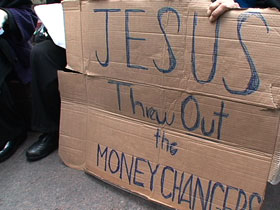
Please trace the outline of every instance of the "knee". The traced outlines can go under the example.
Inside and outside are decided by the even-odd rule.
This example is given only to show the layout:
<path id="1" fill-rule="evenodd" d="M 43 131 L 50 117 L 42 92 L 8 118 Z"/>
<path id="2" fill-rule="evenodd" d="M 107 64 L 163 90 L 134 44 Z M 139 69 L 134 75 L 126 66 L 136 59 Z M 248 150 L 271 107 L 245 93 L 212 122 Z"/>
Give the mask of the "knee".
<path id="1" fill-rule="evenodd" d="M 31 56 L 32 61 L 39 60 L 43 57 L 43 58 L 45 57 L 49 54 L 47 45 L 49 44 L 47 42 L 50 40 L 47 40 L 36 44 L 32 47 Z"/>
<path id="2" fill-rule="evenodd" d="M 31 58 L 33 59 L 44 54 L 45 52 L 45 51 L 40 43 L 38 44 L 37 44 L 32 47 L 31 54 Z"/>

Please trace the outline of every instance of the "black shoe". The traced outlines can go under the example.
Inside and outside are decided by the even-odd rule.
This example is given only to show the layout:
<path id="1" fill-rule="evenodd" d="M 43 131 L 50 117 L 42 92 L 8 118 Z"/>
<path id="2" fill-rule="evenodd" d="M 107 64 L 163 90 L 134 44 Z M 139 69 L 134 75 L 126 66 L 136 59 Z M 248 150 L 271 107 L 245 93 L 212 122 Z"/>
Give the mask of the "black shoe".
<path id="1" fill-rule="evenodd" d="M 38 141 L 37 141 L 32 145 L 30 146 L 26 152 L 26 156 L 28 161 L 34 161 L 39 160 L 45 157 L 58 148 L 58 138 L 59 136 L 58 132 L 55 132 L 51 133 L 45 133 L 40 136 L 39 137 Z"/>
<path id="2" fill-rule="evenodd" d="M 28 134 L 24 133 L 19 136 L 11 140 L 7 141 L 5 145 L 0 151 L 0 163 L 4 161 L 13 155 L 21 144 L 24 142 L 27 137 L 27 135 Z"/>

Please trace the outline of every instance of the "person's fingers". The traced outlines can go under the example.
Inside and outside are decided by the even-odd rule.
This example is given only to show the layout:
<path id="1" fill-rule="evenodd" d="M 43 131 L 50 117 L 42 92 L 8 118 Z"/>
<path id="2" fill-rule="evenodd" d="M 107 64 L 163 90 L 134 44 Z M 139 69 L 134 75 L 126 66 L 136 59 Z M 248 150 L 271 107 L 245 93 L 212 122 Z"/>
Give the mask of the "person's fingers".
<path id="1" fill-rule="evenodd" d="M 224 3 L 220 4 L 214 11 L 213 10 L 209 18 L 210 22 L 214 22 L 215 21 L 222 15 L 227 11 L 231 9 L 237 8 L 241 8 L 240 7 L 238 3 Z"/>
<path id="2" fill-rule="evenodd" d="M 212 3 L 211 3 L 207 11 L 207 15 L 210 16 L 211 16 L 212 12 L 221 4 L 220 1 L 216 1 Z"/>
<path id="3" fill-rule="evenodd" d="M 214 11 L 213 10 L 209 18 L 210 22 L 213 22 L 217 20 L 217 18 L 230 9 L 224 4 L 220 4 Z"/>

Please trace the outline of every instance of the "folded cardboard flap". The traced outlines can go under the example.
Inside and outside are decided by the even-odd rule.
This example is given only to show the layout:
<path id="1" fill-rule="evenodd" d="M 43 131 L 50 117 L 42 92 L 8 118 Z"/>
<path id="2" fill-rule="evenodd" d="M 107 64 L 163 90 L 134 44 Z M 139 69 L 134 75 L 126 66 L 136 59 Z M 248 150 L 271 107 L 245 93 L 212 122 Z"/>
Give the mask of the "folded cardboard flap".
<path id="1" fill-rule="evenodd" d="M 59 86 L 61 94 L 62 101 L 61 110 L 60 133 L 59 150 L 59 154 L 62 159 L 67 166 L 77 169 L 82 170 L 84 169 L 85 161 L 86 136 L 87 120 L 87 101 L 85 87 L 85 79 L 83 74 L 73 73 L 60 71 L 58 72 L 59 78 Z"/>
<path id="2" fill-rule="evenodd" d="M 82 39 L 81 28 L 81 24 L 78 24 L 81 22 L 80 11 L 81 7 L 80 6 L 80 2 L 75 0 L 71 1 L 72 0 L 67 0 L 67 4 L 63 4 L 64 10 L 67 10 L 67 12 L 64 12 L 65 24 L 66 37 L 67 59 L 67 64 L 68 68 L 83 73 L 82 51 Z M 71 31 L 71 33 L 67 33 L 67 32 Z"/>
<path id="3" fill-rule="evenodd" d="M 111 183 L 166 205 L 180 209 L 217 209 L 258 209 L 262 203 L 267 180 L 274 184 L 279 182 L 280 147 L 279 136 L 279 83 L 278 58 L 280 42 L 278 30 L 280 22 L 280 13 L 270 9 L 255 9 L 230 11 L 214 24 L 209 23 L 206 13 L 208 2 L 187 0 L 179 1 L 105 1 L 64 1 L 68 65 L 83 74 L 77 74 L 61 72 L 59 76 L 62 101 L 60 141 L 59 153 L 63 161 L 69 166 L 83 170 Z"/>

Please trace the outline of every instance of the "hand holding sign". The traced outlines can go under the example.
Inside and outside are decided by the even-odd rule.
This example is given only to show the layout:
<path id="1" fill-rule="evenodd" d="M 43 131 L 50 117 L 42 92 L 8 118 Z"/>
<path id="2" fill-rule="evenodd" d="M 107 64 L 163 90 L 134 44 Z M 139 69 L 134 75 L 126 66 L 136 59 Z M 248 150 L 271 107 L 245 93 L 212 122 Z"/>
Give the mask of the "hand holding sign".
<path id="1" fill-rule="evenodd" d="M 218 17 L 219 17 L 227 11 L 231 9 L 240 8 L 239 4 L 235 2 L 232 0 L 218 0 L 212 3 L 211 3 L 208 9 L 207 14 L 209 17 L 210 22 L 212 22 L 216 21 Z"/>

